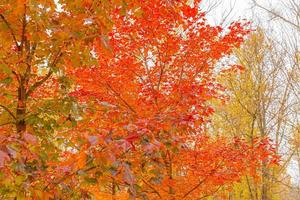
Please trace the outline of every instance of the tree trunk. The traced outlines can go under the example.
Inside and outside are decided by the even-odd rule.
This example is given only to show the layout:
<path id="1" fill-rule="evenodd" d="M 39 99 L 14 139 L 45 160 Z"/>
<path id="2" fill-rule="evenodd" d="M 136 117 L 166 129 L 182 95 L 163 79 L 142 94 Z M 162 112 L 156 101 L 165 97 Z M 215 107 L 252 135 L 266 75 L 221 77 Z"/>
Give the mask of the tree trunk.
<path id="1" fill-rule="evenodd" d="M 16 114 L 16 125 L 17 133 L 21 134 L 20 135 L 26 131 L 26 124 L 25 120 L 26 108 L 26 89 L 24 83 L 24 81 L 22 80 L 19 86 L 18 91 L 18 98 Z"/>
<path id="2" fill-rule="evenodd" d="M 262 171 L 262 181 L 261 196 L 261 200 L 269 200 L 268 195 L 268 172 L 266 168 L 266 164 L 267 163 L 263 162 Z"/>

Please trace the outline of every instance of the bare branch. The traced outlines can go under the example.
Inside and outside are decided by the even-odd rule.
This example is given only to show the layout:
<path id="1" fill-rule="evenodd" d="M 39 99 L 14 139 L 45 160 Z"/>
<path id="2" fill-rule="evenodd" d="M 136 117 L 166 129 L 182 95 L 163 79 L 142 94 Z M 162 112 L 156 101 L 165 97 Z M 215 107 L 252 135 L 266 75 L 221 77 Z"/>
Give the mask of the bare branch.
<path id="1" fill-rule="evenodd" d="M 296 28 L 299 32 L 300 31 L 300 27 L 299 24 L 296 24 L 290 20 L 284 17 L 278 13 L 275 12 L 259 4 L 258 4 L 256 0 L 253 0 L 253 2 L 256 6 L 269 13 L 275 17 L 281 18 L 280 19 Z"/>

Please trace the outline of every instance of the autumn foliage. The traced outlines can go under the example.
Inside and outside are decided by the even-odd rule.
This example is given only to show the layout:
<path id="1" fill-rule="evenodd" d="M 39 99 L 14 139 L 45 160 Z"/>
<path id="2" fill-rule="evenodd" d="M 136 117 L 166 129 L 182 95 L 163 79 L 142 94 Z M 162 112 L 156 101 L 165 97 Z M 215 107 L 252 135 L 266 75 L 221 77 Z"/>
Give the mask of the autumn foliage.
<path id="1" fill-rule="evenodd" d="M 21 1 L 23 6 L 17 11 L 31 17 L 22 19 L 29 24 L 27 29 L 15 22 L 12 17 L 19 14 L 1 10 L 2 22 L 7 28 L 0 31 L 10 42 L 1 47 L 3 52 L 1 79 L 5 81 L 0 86 L 6 92 L 1 94 L 1 104 L 6 118 L 13 121 L 0 127 L 1 135 L 0 165 L 1 169 L 0 194 L 7 197 L 21 196 L 30 199 L 76 199 L 93 197 L 99 199 L 199 199 L 214 195 L 222 196 L 222 191 L 230 190 L 231 185 L 246 175 L 253 176 L 259 181 L 259 170 L 263 161 L 268 166 L 277 162 L 277 157 L 268 138 L 257 138 L 250 144 L 238 138 L 230 139 L 208 134 L 209 119 L 214 110 L 210 103 L 211 99 L 225 101 L 224 88 L 216 80 L 218 62 L 231 54 L 232 50 L 240 46 L 249 30 L 246 22 L 234 22 L 227 28 L 209 25 L 201 9 L 199 0 L 186 2 L 182 1 L 152 0 L 127 2 L 111 1 L 61 1 L 62 11 L 54 10 L 55 4 L 50 4 L 48 12 L 34 7 L 33 1 Z M 34 33 L 36 26 L 40 31 L 37 37 Z M 15 93 L 19 91 L 17 97 L 5 93 Z M 9 22 L 5 17 L 10 16 Z"/>

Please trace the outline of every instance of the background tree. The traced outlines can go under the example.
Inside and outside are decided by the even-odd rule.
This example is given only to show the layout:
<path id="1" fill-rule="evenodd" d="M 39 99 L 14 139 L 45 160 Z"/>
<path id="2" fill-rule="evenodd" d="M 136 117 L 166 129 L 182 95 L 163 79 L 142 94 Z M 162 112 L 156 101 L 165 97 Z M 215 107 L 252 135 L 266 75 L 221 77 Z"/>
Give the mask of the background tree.
<path id="1" fill-rule="evenodd" d="M 235 199 L 235 198 L 254 199 L 281 199 L 283 193 L 290 190 L 289 179 L 286 173 L 286 168 L 291 159 L 293 153 L 292 149 L 287 146 L 289 138 L 289 129 L 291 129 L 290 122 L 293 111 L 294 102 L 289 100 L 292 94 L 292 75 L 286 67 L 284 56 L 271 39 L 267 37 L 262 29 L 258 29 L 256 33 L 252 34 L 242 48 L 235 51 L 235 55 L 239 61 L 245 68 L 240 70 L 240 76 L 235 76 L 231 74 L 220 75 L 220 80 L 228 89 L 228 96 L 231 97 L 227 106 L 220 106 L 217 110 L 212 122 L 212 133 L 217 132 L 223 135 L 233 134 L 231 136 L 242 136 L 251 144 L 254 137 L 263 137 L 268 136 L 273 139 L 276 146 L 276 151 L 278 154 L 285 155 L 281 166 L 268 170 L 262 168 L 262 183 L 257 183 L 245 176 L 244 187 L 237 187 L 237 191 L 234 191 L 235 195 L 230 198 Z"/>
<path id="2" fill-rule="evenodd" d="M 300 2 L 297 0 L 291 0 L 283 1 L 279 0 L 275 3 L 274 1 L 253 1 L 253 9 L 261 16 L 263 15 L 267 21 L 272 23 L 264 23 L 264 20 L 259 20 L 260 25 L 265 27 L 269 36 L 273 38 L 274 44 L 277 48 L 279 52 L 281 52 L 282 58 L 285 62 L 287 71 L 291 74 L 292 91 L 288 101 L 294 103 L 291 103 L 293 112 L 289 114 L 289 119 L 288 128 L 286 131 L 286 140 L 290 140 L 292 142 L 294 138 L 293 136 L 297 129 L 299 122 L 299 60 L 299 14 Z M 290 173 L 293 179 L 291 186 L 295 190 L 294 193 L 299 193 L 299 185 L 298 180 L 300 175 L 298 172 L 298 166 L 299 161 L 296 156 L 292 156 L 289 163 L 287 165 Z M 294 154 L 295 150 L 292 145 L 290 147 L 291 150 L 287 157 Z M 294 198 L 300 198 L 298 197 L 291 197 Z"/>

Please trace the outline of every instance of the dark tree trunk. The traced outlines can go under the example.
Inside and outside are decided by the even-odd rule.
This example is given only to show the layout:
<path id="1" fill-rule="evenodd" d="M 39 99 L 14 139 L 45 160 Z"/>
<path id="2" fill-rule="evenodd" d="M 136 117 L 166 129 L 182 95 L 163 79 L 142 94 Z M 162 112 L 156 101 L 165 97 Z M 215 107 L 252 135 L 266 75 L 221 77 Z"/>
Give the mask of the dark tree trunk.
<path id="1" fill-rule="evenodd" d="M 23 81 L 22 80 L 18 89 L 18 100 L 16 114 L 16 125 L 17 133 L 21 134 L 26 131 L 26 124 L 25 120 L 26 108 L 26 89 Z"/>

